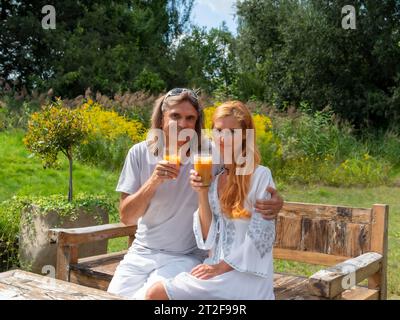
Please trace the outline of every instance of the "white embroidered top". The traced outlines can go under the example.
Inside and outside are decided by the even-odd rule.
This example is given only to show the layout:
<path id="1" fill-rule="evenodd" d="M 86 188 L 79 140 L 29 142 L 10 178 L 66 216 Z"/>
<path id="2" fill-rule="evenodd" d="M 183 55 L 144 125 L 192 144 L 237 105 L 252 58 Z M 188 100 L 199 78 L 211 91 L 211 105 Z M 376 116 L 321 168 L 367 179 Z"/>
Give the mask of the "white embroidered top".
<path id="1" fill-rule="evenodd" d="M 217 175 L 210 187 L 209 192 L 209 200 L 212 213 L 212 220 L 207 238 L 204 241 L 201 229 L 198 209 L 194 214 L 193 228 L 197 244 L 200 249 L 206 250 L 210 250 L 210 256 L 203 262 L 210 265 L 216 264 L 223 260 L 236 270 L 240 272 L 248 272 L 263 277 L 271 277 L 273 273 L 273 262 L 272 251 L 275 238 L 275 222 L 263 219 L 261 215 L 255 211 L 254 206 L 257 199 L 270 199 L 270 194 L 265 190 L 269 186 L 275 187 L 270 170 L 262 166 L 258 166 L 252 176 L 250 189 L 245 207 L 251 214 L 251 219 L 231 219 L 225 216 L 221 211 L 218 196 L 218 181 L 221 174 Z"/>

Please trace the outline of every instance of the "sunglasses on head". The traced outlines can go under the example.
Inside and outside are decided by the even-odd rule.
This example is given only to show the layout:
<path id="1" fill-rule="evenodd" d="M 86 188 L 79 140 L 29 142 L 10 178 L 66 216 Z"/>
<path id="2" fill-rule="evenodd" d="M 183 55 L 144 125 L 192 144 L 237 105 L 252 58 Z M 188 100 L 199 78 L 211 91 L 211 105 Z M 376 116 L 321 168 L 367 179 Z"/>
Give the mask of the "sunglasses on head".
<path id="1" fill-rule="evenodd" d="M 164 99 L 164 101 L 168 98 L 172 96 L 178 96 L 186 92 L 189 94 L 190 98 L 194 99 L 197 104 L 199 98 L 196 92 L 190 89 L 184 88 L 174 88 L 167 93 Z"/>

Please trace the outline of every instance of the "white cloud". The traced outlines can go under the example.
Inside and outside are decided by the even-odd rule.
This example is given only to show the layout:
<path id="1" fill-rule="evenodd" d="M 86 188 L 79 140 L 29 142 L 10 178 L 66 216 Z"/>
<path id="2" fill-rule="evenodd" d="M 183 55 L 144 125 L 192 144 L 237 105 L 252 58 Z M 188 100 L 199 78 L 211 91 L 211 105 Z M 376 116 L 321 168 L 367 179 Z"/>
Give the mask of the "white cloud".
<path id="1" fill-rule="evenodd" d="M 194 2 L 198 4 L 198 5 L 202 5 L 208 7 L 214 12 L 225 15 L 229 15 L 234 13 L 235 12 L 234 5 L 236 2 L 236 0 L 198 0 Z"/>
<path id="2" fill-rule="evenodd" d="M 195 24 L 202 26 L 206 26 L 207 28 L 218 27 L 221 25 L 222 21 L 226 22 L 228 27 L 232 32 L 236 33 L 236 24 L 234 20 L 235 8 L 234 6 L 237 0 L 196 0 L 193 10 L 192 17 Z"/>

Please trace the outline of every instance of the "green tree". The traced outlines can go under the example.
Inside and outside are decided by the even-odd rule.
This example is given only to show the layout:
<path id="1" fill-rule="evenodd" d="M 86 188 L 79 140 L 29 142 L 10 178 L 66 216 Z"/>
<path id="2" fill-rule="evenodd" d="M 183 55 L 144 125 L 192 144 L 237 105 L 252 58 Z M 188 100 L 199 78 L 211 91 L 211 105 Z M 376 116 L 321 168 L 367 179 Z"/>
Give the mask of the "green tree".
<path id="1" fill-rule="evenodd" d="M 49 1 L 7 1 L 1 0 L 0 20 L 0 78 L 7 80 L 18 79 L 20 84 L 32 88 L 47 89 L 54 86 L 56 96 L 73 97 L 84 92 L 89 86 L 94 91 L 98 90 L 107 94 L 136 89 L 135 82 L 144 69 L 158 75 L 164 81 L 169 78 L 169 65 L 171 61 L 170 46 L 180 34 L 186 30 L 194 0 L 115 0 L 97 1 L 91 0 L 75 1 L 71 0 L 59 1 L 54 5 L 56 10 L 56 30 L 44 30 L 41 26 L 42 14 L 41 9 Z"/>
<path id="2" fill-rule="evenodd" d="M 209 31 L 204 28 L 193 26 L 190 34 L 182 38 L 176 47 L 174 53 L 175 60 L 173 65 L 175 70 L 174 77 L 177 85 L 186 85 L 193 87 L 201 88 L 210 94 L 218 90 L 227 95 L 235 95 L 235 86 L 237 67 L 237 63 L 235 55 L 236 45 L 235 39 L 223 23 L 220 28 L 213 28 Z"/>
<path id="3" fill-rule="evenodd" d="M 280 1 L 268 0 L 263 1 L 247 0 L 237 2 L 239 22 L 238 51 L 240 62 L 240 69 L 238 85 L 241 96 L 245 98 L 254 95 L 258 98 L 282 107 L 292 104 L 299 106 L 301 102 L 308 102 L 313 110 L 322 110 L 328 105 L 343 118 L 348 119 L 359 126 L 370 125 L 387 127 L 390 121 L 396 123 L 400 118 L 398 95 L 400 67 L 400 0 L 373 1 L 369 0 L 339 1 L 309 0 L 302 1 L 284 0 Z M 341 25 L 342 17 L 341 9 L 345 5 L 354 5 L 357 12 L 357 30 L 344 30 Z"/>
<path id="4" fill-rule="evenodd" d="M 28 149 L 35 155 L 40 156 L 43 162 L 44 168 L 56 166 L 58 155 L 61 152 L 66 156 L 69 162 L 69 186 L 68 201 L 72 202 L 73 194 L 73 147 L 81 142 L 87 134 L 84 118 L 78 109 L 72 109 L 63 107 L 61 99 L 56 102 L 44 107 L 42 111 L 32 114 L 28 127 L 28 131 L 24 139 L 24 143 Z"/>

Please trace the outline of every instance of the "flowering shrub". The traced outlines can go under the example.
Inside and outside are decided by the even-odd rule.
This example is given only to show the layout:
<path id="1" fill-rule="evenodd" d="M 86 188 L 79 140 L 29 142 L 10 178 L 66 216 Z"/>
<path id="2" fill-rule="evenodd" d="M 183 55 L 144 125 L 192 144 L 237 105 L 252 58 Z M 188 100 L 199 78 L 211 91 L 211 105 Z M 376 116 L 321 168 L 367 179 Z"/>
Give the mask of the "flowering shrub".
<path id="1" fill-rule="evenodd" d="M 212 129 L 212 117 L 217 107 L 218 106 L 210 106 L 203 109 L 204 119 L 204 125 L 205 129 Z"/>
<path id="2" fill-rule="evenodd" d="M 84 119 L 88 133 L 85 139 L 78 148 L 78 159 L 83 162 L 99 166 L 113 170 L 119 170 L 124 163 L 124 159 L 130 147 L 134 144 L 144 140 L 146 136 L 146 128 L 139 120 L 128 120 L 114 111 L 106 110 L 99 104 L 90 100 L 78 108 Z"/>
<path id="3" fill-rule="evenodd" d="M 145 137 L 146 130 L 143 124 L 137 120 L 127 120 L 114 111 L 104 110 L 101 105 L 90 100 L 88 102 L 82 105 L 79 109 L 82 114 L 86 124 L 88 132 L 89 133 L 87 143 L 89 142 L 91 137 L 99 135 L 108 140 L 113 141 L 122 136 L 127 136 L 135 143 L 142 141 Z"/>
<path id="4" fill-rule="evenodd" d="M 282 146 L 279 138 L 274 134 L 272 122 L 270 117 L 260 114 L 254 114 L 253 118 L 256 134 L 257 145 L 261 154 L 262 164 L 271 168 L 274 169 L 279 166 L 282 161 Z"/>

